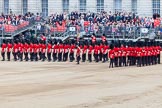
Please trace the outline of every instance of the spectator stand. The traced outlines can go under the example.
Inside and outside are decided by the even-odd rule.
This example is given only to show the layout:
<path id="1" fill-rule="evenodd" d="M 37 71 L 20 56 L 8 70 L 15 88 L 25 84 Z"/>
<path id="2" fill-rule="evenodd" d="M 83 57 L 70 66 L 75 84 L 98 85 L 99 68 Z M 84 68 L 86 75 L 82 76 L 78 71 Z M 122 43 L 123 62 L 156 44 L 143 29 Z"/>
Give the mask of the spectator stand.
<path id="1" fill-rule="evenodd" d="M 38 16 L 35 16 L 35 15 L 31 13 L 27 13 L 27 14 L 23 16 L 24 15 L 14 16 L 17 17 L 18 18 L 12 19 L 10 22 L 9 18 L 12 17 L 14 17 L 9 15 L 8 16 L 9 17 L 6 22 L 6 20 L 1 20 L 1 28 L 0 26 L 1 30 L 0 35 L 1 38 L 10 39 L 14 38 L 14 36 L 21 34 L 21 33 L 33 28 L 37 22 L 40 22 L 41 20 L 42 19 Z M 2 17 L 1 15 L 1 18 L 5 17 L 7 16 L 4 16 Z"/>

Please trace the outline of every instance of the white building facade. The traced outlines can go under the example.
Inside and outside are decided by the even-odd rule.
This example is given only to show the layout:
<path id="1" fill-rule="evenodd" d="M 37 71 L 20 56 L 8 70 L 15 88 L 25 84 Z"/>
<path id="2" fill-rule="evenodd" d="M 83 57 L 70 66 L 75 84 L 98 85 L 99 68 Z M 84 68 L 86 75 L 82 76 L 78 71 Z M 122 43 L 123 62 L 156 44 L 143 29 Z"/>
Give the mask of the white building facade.
<path id="1" fill-rule="evenodd" d="M 143 16 L 152 16 L 153 13 L 158 13 L 162 15 L 162 0 L 0 0 L 0 13 L 2 13 L 2 12 L 6 14 L 10 13 L 10 8 L 12 12 L 16 14 L 23 14 L 27 12 L 40 13 L 42 13 L 42 15 L 47 16 L 54 13 L 69 12 L 73 11 L 86 12 L 91 11 L 91 12 L 110 11 L 114 12 L 115 11 L 119 11 L 136 12 L 138 15 Z"/>

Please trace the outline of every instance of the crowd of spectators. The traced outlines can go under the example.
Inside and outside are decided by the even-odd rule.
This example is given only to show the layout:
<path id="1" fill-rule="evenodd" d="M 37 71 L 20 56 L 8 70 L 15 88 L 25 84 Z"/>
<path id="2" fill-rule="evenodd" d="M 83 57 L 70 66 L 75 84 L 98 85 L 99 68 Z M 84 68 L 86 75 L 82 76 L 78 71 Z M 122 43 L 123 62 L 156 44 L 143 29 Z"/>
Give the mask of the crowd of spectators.
<path id="1" fill-rule="evenodd" d="M 50 15 L 43 23 L 39 23 L 36 27 L 36 28 L 39 33 L 43 33 L 46 32 L 46 33 L 58 31 L 63 32 L 69 30 L 69 27 L 73 27 L 77 28 L 75 33 L 92 34 L 98 34 L 102 35 L 103 34 L 107 35 L 124 36 L 128 35 L 131 36 L 138 36 L 141 27 L 142 28 L 155 29 L 162 32 L 162 26 L 158 25 L 159 26 L 155 25 L 155 17 L 142 17 L 134 13 L 130 12 L 114 12 L 116 13 L 102 11 L 98 13 L 90 12 L 82 13 L 75 11 L 76 12 L 65 13 L 67 12 L 60 13 L 62 14 L 57 13 Z M 19 27 L 23 22 L 27 22 L 33 24 L 36 20 L 40 20 L 40 17 L 38 13 L 35 15 L 29 12 L 24 15 L 16 15 L 12 13 L 8 15 L 1 14 L 0 17 L 0 29 L 3 29 L 4 26 L 1 25 L 11 25 L 15 27 Z"/>
<path id="2" fill-rule="evenodd" d="M 109 12 L 105 12 L 105 11 L 98 13 L 89 12 L 85 13 L 80 13 L 75 11 L 75 12 L 68 13 L 70 14 L 63 12 L 65 13 L 57 14 L 59 13 L 53 14 L 51 15 L 46 23 L 49 26 L 53 28 L 57 27 L 59 25 L 63 25 L 66 27 L 75 26 L 77 30 L 77 32 L 84 32 L 87 34 L 93 33 L 98 34 L 103 34 L 103 33 L 107 35 L 110 34 L 115 34 L 120 36 L 122 33 L 123 35 L 130 34 L 137 34 L 140 30 L 140 28 L 146 28 L 151 29 L 159 27 L 160 26 L 155 25 L 154 20 L 156 19 L 152 17 L 141 17 L 134 13 L 130 12 L 118 12 L 112 13 L 111 11 Z"/>
<path id="3" fill-rule="evenodd" d="M 0 16 L 0 28 L 1 30 L 4 29 L 6 33 L 7 32 L 15 32 L 13 31 L 18 30 L 27 26 L 34 23 L 36 19 L 39 15 L 40 14 L 35 15 L 32 13 L 29 12 L 24 15 L 16 15 L 12 13 L 11 13 L 7 15 L 6 15 L 2 13 Z"/>

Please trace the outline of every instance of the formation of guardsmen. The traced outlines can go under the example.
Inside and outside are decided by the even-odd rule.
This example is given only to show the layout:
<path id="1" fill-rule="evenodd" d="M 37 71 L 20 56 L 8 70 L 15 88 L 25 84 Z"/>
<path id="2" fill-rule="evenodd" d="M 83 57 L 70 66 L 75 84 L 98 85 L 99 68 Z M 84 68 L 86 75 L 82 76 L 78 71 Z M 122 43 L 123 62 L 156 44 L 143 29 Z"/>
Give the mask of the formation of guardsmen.
<path id="1" fill-rule="evenodd" d="M 87 59 L 89 62 L 93 62 L 93 57 L 95 62 L 100 62 L 102 61 L 103 63 L 107 62 L 110 57 L 110 61 L 109 68 L 127 66 L 133 66 L 135 65 L 139 67 L 144 66 L 158 64 L 160 64 L 160 52 L 161 48 L 158 44 L 154 42 L 149 44 L 137 42 L 136 45 L 132 43 L 127 45 L 118 43 L 119 44 L 111 43 L 109 46 L 105 38 L 100 42 L 96 42 L 96 39 L 92 37 L 92 40 L 89 42 L 80 42 L 79 44 L 74 42 L 75 41 L 69 42 L 65 42 L 53 40 L 48 40 L 47 44 L 45 40 L 39 40 L 39 41 L 36 39 L 32 41 L 26 40 L 14 40 L 14 43 L 10 40 L 6 41 L 7 40 L 3 40 L 1 51 L 2 58 L 2 62 L 6 60 L 6 54 L 7 56 L 7 60 L 10 61 L 11 59 L 11 53 L 13 56 L 14 61 L 44 61 L 46 60 L 55 62 L 57 61 L 59 62 L 64 61 L 64 62 L 68 61 L 73 62 L 75 59 L 78 65 L 81 59 L 83 61 L 81 62 L 86 62 Z"/>
<path id="2" fill-rule="evenodd" d="M 160 45 L 156 42 L 137 42 L 135 43 L 131 43 L 131 44 L 126 46 L 124 45 L 116 45 L 112 47 L 111 48 L 109 52 L 110 63 L 109 67 L 112 67 L 112 69 L 115 65 L 115 67 L 128 66 L 134 66 L 136 65 L 138 67 L 151 65 L 160 64 L 160 53 L 161 49 Z"/>

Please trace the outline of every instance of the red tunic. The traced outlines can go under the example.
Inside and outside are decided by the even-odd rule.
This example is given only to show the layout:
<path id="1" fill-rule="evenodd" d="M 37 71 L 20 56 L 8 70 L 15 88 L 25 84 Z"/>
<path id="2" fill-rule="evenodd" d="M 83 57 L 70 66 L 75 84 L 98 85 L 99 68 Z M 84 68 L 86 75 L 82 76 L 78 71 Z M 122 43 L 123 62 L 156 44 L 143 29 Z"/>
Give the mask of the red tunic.
<path id="1" fill-rule="evenodd" d="M 59 45 L 58 46 L 58 53 L 62 53 L 63 49 L 63 45 L 61 44 Z"/>
<path id="2" fill-rule="evenodd" d="M 118 50 L 119 50 L 116 46 L 114 49 L 114 56 L 117 57 L 118 57 Z"/>
<path id="3" fill-rule="evenodd" d="M 52 52 L 52 44 L 49 43 L 47 46 L 47 52 L 50 53 Z"/>
<path id="4" fill-rule="evenodd" d="M 26 42 L 24 45 L 24 52 L 26 52 L 27 54 L 29 47 L 29 46 Z"/>
<path id="5" fill-rule="evenodd" d="M 108 47 L 105 45 L 103 48 L 103 52 L 101 53 L 106 54 L 107 53 Z"/>
<path id="6" fill-rule="evenodd" d="M 53 49 L 53 53 L 57 53 L 58 45 L 54 45 Z"/>
<path id="7" fill-rule="evenodd" d="M 19 43 L 19 49 L 20 53 L 23 53 L 24 47 L 25 46 L 21 43 L 20 45 Z"/>
<path id="8" fill-rule="evenodd" d="M 71 45 L 70 49 L 70 53 L 74 53 L 75 46 L 73 45 Z"/>
<path id="9" fill-rule="evenodd" d="M 88 54 L 92 54 L 93 46 L 91 44 L 88 49 Z"/>
<path id="10" fill-rule="evenodd" d="M 2 51 L 0 52 L 5 52 L 5 50 L 7 46 L 4 42 L 2 45 Z"/>
<path id="11" fill-rule="evenodd" d="M 94 51 L 95 54 L 99 54 L 99 46 L 95 46 Z"/>
<path id="12" fill-rule="evenodd" d="M 7 46 L 7 52 L 11 52 L 12 46 L 12 44 L 8 43 Z"/>
<path id="13" fill-rule="evenodd" d="M 44 44 L 42 44 L 42 53 L 45 53 L 46 51 L 46 45 Z"/>
<path id="14" fill-rule="evenodd" d="M 16 53 L 18 52 L 18 45 L 16 44 L 14 44 L 13 48 L 13 52 Z"/>
<path id="15" fill-rule="evenodd" d="M 86 54 L 87 48 L 86 44 L 85 46 L 84 44 L 83 50 L 83 54 Z"/>
<path id="16" fill-rule="evenodd" d="M 30 53 L 33 53 L 34 51 L 34 47 L 32 43 L 29 45 L 29 49 Z"/>
<path id="17" fill-rule="evenodd" d="M 80 48 L 78 46 L 76 53 L 77 56 L 80 56 L 80 52 L 81 52 Z"/>
<path id="18" fill-rule="evenodd" d="M 110 59 L 114 59 L 115 55 L 114 54 L 114 50 L 112 48 L 109 52 L 109 57 Z"/>
<path id="19" fill-rule="evenodd" d="M 122 56 L 125 57 L 127 56 L 127 48 L 123 47 L 123 49 Z"/>

